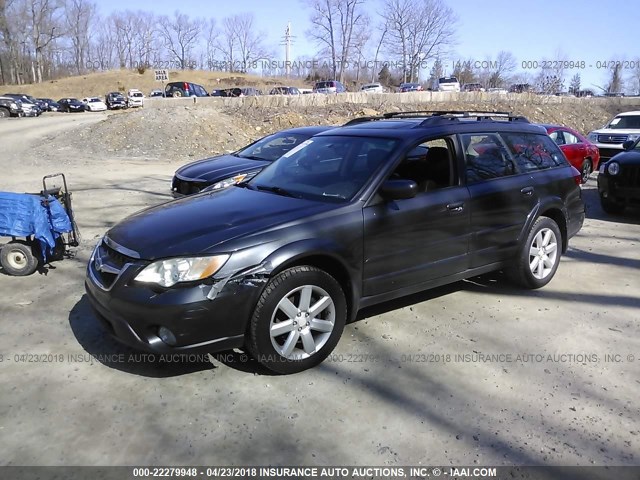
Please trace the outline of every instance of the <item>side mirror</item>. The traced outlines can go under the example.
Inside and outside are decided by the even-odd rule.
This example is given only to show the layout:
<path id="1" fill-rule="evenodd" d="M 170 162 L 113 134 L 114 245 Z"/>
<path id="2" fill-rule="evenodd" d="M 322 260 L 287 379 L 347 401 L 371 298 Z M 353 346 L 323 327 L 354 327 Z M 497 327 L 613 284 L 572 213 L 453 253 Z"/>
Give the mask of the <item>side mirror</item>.
<path id="1" fill-rule="evenodd" d="M 627 140 L 622 144 L 623 150 L 627 151 L 632 149 L 634 144 L 635 144 L 635 141 L 631 140 Z"/>
<path id="2" fill-rule="evenodd" d="M 415 197 L 418 192 L 418 188 L 415 181 L 404 179 L 396 179 L 394 180 L 388 180 L 384 182 L 381 188 L 380 193 L 385 199 L 390 200 L 408 199 Z"/>

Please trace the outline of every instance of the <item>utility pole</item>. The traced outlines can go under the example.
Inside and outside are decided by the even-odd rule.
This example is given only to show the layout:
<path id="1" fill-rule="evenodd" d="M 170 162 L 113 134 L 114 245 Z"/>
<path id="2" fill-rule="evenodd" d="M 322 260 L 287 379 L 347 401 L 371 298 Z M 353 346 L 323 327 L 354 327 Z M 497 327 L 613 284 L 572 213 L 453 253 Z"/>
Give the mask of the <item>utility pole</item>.
<path id="1" fill-rule="evenodd" d="M 280 44 L 285 46 L 285 73 L 288 78 L 291 73 L 291 46 L 295 37 L 291 34 L 291 22 L 288 22 L 283 39 L 285 41 Z"/>

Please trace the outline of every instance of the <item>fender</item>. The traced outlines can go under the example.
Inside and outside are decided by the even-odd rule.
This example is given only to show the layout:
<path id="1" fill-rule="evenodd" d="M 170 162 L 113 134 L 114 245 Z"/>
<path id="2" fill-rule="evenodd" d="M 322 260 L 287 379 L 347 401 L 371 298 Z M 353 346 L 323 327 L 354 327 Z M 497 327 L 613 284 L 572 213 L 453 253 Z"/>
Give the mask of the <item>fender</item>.
<path id="1" fill-rule="evenodd" d="M 284 245 L 273 252 L 266 258 L 264 263 L 266 272 L 273 276 L 291 266 L 305 264 L 305 259 L 312 260 L 308 263 L 324 269 L 336 276 L 336 267 L 340 270 L 336 279 L 342 284 L 349 306 L 349 320 L 355 318 L 362 289 L 362 249 L 357 249 L 361 257 L 355 258 L 352 254 L 351 258 L 345 255 L 343 246 L 339 245 L 335 240 L 328 238 L 309 238 Z M 328 261 L 323 265 L 323 257 Z M 349 285 L 344 285 L 345 280 Z"/>
<path id="2" fill-rule="evenodd" d="M 532 227 L 539 217 L 544 215 L 544 213 L 550 210 L 557 210 L 561 212 L 564 220 L 564 226 L 559 224 L 558 226 L 562 233 L 562 249 L 563 253 L 566 251 L 568 244 L 567 232 L 568 218 L 567 210 L 561 198 L 556 196 L 543 199 L 545 200 L 537 203 L 528 215 L 522 231 L 520 233 L 518 237 L 518 245 L 521 247 L 526 240 Z"/>

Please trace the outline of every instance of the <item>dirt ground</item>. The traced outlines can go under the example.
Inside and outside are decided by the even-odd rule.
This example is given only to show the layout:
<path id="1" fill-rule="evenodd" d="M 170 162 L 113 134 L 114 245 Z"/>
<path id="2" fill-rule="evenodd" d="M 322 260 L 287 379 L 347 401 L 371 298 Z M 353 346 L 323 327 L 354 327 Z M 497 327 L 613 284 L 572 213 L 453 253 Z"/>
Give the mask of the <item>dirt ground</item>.
<path id="1" fill-rule="evenodd" d="M 513 289 L 496 274 L 465 281 L 362 311 L 356 322 L 348 325 L 333 355 L 318 368 L 292 376 L 270 376 L 239 352 L 217 355 L 204 362 L 162 362 L 126 348 L 107 337 L 90 310 L 82 285 L 91 249 L 106 230 L 129 213 L 169 199 L 171 173 L 185 161 L 157 142 L 171 143 L 167 136 L 151 137 L 152 128 L 165 132 L 171 126 L 159 121 L 135 130 L 136 116 L 89 114 L 47 114 L 40 118 L 0 121 L 0 191 L 38 191 L 42 175 L 62 171 L 67 175 L 83 240 L 74 257 L 55 264 L 55 268 L 23 278 L 0 275 L 0 379 L 0 440 L 2 465 L 494 465 L 639 465 L 640 439 L 640 281 L 640 222 L 637 211 L 613 218 L 600 210 L 594 178 L 583 188 L 589 216 L 582 231 L 574 238 L 553 282 L 539 292 Z M 241 130 L 237 144 L 255 135 L 255 124 L 221 112 L 219 122 Z M 101 134 L 110 124 L 123 130 L 105 145 Z M 227 132 L 210 131 L 223 150 L 238 147 L 225 144 Z M 151 117 L 157 113 L 142 109 L 132 115 Z M 186 124 L 175 121 L 172 128 L 178 130 Z"/>

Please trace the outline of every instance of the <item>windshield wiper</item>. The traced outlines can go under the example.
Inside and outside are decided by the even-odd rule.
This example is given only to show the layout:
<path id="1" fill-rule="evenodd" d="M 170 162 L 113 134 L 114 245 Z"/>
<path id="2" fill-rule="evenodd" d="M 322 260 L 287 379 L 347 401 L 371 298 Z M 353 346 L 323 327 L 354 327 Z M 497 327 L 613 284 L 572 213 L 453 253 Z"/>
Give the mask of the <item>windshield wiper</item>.
<path id="1" fill-rule="evenodd" d="M 279 195 L 296 198 L 300 198 L 299 196 L 295 195 L 287 190 L 277 186 L 257 185 L 254 186 L 259 190 L 267 191 L 275 193 Z"/>
<path id="2" fill-rule="evenodd" d="M 265 161 L 265 159 L 261 157 L 252 155 L 236 155 L 240 158 L 242 158 L 254 160 Z"/>

